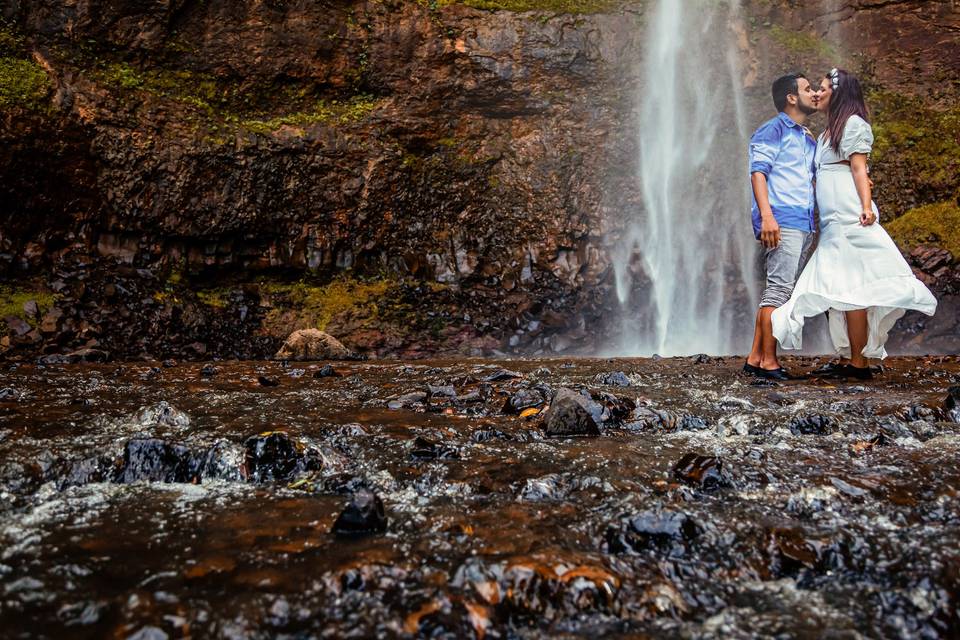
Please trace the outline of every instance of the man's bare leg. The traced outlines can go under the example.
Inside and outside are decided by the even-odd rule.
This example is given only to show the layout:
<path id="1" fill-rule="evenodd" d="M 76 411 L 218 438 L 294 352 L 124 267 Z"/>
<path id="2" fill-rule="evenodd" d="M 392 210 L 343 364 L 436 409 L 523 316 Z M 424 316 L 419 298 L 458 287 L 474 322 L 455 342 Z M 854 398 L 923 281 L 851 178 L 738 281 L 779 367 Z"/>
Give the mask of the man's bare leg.
<path id="1" fill-rule="evenodd" d="M 765 370 L 775 370 L 781 367 L 777 357 L 776 349 L 777 345 L 772 328 L 772 315 L 777 307 L 761 307 L 759 315 L 759 321 L 761 332 L 761 361 L 759 366 Z"/>
<path id="2" fill-rule="evenodd" d="M 762 331 L 761 326 L 761 320 L 762 308 L 757 311 L 755 325 L 755 330 L 752 347 L 746 361 L 749 366 L 759 367 L 762 359 L 761 344 Z"/>
<path id="3" fill-rule="evenodd" d="M 861 309 L 859 310 L 849 311 L 845 312 L 848 337 L 850 344 L 851 355 L 850 360 L 851 365 L 858 368 L 865 368 L 869 366 L 869 361 L 863 356 L 862 352 L 867 343 L 868 337 L 867 309 Z"/>

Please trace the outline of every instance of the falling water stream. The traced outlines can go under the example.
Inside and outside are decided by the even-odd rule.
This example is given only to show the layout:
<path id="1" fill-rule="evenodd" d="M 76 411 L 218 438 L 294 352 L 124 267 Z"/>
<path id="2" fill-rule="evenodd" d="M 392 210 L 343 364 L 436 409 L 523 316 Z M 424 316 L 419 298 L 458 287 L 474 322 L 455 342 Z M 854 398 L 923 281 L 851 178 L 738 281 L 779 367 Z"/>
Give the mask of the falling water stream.
<path id="1" fill-rule="evenodd" d="M 648 25 L 648 45 L 639 100 L 640 180 L 644 205 L 627 229 L 614 260 L 623 325 L 620 353 L 631 355 L 743 352 L 753 323 L 741 321 L 756 296 L 752 270 L 754 246 L 747 215 L 749 200 L 741 77 L 734 27 L 738 18 L 738 2 L 658 0 Z"/>

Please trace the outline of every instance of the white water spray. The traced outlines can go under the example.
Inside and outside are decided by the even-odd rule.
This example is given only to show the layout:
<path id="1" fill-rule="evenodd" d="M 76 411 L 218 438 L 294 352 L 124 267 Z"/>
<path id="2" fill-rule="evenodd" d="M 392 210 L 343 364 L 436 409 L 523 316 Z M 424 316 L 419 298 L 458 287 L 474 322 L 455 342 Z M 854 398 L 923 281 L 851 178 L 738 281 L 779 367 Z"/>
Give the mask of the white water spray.
<path id="1" fill-rule="evenodd" d="M 748 351 L 756 293 L 754 266 L 755 245 L 750 224 L 747 142 L 742 103 L 742 77 L 736 44 L 737 0 L 658 0 L 648 25 L 647 50 L 639 103 L 640 176 L 644 207 L 629 225 L 614 257 L 617 290 L 623 316 L 621 355 L 679 355 L 703 352 L 717 354 Z"/>

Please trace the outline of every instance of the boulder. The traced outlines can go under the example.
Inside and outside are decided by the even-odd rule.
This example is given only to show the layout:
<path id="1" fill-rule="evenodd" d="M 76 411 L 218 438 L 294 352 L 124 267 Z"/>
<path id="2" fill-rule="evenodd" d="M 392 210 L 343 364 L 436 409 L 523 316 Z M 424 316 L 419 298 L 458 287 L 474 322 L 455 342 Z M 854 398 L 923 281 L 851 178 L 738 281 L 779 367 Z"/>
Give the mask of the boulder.
<path id="1" fill-rule="evenodd" d="M 346 360 L 357 359 L 357 355 L 345 347 L 340 341 L 326 333 L 317 329 L 304 329 L 295 331 L 289 336 L 274 357 L 279 360 L 307 361 L 312 360 Z"/>
<path id="2" fill-rule="evenodd" d="M 368 489 L 361 489 L 354 494 L 350 502 L 336 520 L 331 531 L 338 536 L 356 536 L 385 531 L 387 526 L 387 518 L 382 500 Z"/>
<path id="3" fill-rule="evenodd" d="M 544 418 L 545 431 L 548 436 L 559 437 L 582 436 L 600 436 L 600 429 L 599 425 L 602 409 L 588 397 L 568 389 L 560 389 L 556 394 Z"/>

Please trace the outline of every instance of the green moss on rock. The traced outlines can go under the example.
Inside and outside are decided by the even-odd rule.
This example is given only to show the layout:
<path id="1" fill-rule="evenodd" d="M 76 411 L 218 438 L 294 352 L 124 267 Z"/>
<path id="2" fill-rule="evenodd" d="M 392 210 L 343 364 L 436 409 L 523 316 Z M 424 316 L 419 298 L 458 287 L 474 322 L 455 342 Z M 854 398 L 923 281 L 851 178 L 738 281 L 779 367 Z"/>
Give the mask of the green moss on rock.
<path id="1" fill-rule="evenodd" d="M 50 90 L 50 82 L 45 72 L 41 66 L 31 60 L 8 57 L 2 57 L 0 61 L 0 109 L 7 109 L 20 108 L 35 111 L 43 108 Z"/>
<path id="2" fill-rule="evenodd" d="M 420 0 L 421 4 L 426 4 L 432 8 L 458 4 L 489 11 L 503 10 L 517 12 L 538 11 L 571 14 L 586 14 L 599 13 L 611 10 L 620 4 L 619 0 Z"/>
<path id="3" fill-rule="evenodd" d="M 897 93 L 873 92 L 867 99 L 873 110 L 873 128 L 876 139 L 872 157 L 874 163 L 897 162 L 908 168 L 916 183 L 927 186 L 929 191 L 950 196 L 960 195 L 960 107 L 956 106 L 946 109 L 937 109 L 924 103 L 922 99 Z"/>
<path id="4" fill-rule="evenodd" d="M 56 300 L 55 294 L 47 291 L 28 289 L 23 289 L 0 285 L 0 320 L 4 317 L 13 316 L 28 321 L 31 325 L 36 326 L 36 319 L 28 316 L 24 309 L 24 304 L 30 301 L 35 301 L 41 315 L 51 308 Z"/>
<path id="5" fill-rule="evenodd" d="M 956 257 L 960 257 L 960 205 L 956 202 L 942 202 L 912 209 L 899 218 L 885 225 L 888 232 L 901 248 L 909 250 L 921 244 L 928 244 L 941 247 L 949 251 Z"/>

